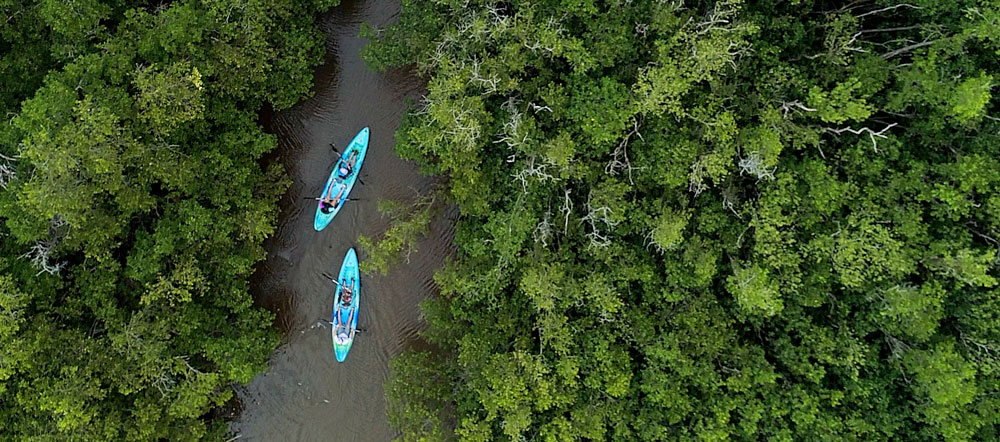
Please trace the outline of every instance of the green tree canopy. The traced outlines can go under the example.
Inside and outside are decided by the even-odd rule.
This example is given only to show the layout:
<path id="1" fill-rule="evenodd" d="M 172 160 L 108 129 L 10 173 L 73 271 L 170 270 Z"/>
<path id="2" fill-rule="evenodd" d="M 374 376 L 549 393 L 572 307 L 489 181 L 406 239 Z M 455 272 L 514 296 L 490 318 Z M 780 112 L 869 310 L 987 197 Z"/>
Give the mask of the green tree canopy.
<path id="1" fill-rule="evenodd" d="M 364 54 L 375 68 L 414 64 L 428 80 L 428 91 L 397 133 L 397 152 L 448 178 L 446 195 L 460 210 L 456 257 L 436 278 L 443 294 L 423 306 L 430 326 L 425 335 L 442 353 L 403 355 L 388 386 L 391 418 L 406 440 L 993 440 L 998 426 L 997 248 L 1000 235 L 1000 106 L 993 96 L 1000 58 L 1000 3 L 995 0 L 929 1 L 587 1 L 431 1 L 405 3 L 398 22 L 370 33 L 375 39 Z"/>
<path id="2" fill-rule="evenodd" d="M 7 123 L 0 130 L 0 250 L 0 422 L 0 440 L 219 440 L 226 428 L 211 412 L 233 398 L 232 385 L 247 382 L 262 369 L 278 340 L 269 313 L 252 306 L 247 281 L 253 265 L 265 257 L 262 240 L 273 232 L 278 199 L 288 185 L 279 165 L 263 171 L 258 160 L 277 143 L 256 124 L 258 110 L 267 102 L 278 110 L 291 105 L 310 90 L 313 66 L 320 62 L 324 44 L 312 16 L 336 3 L 330 0 L 286 0 L 250 2 L 188 0 L 145 5 L 103 0 L 41 1 L 0 0 L 0 16 L 8 20 L 0 32 L 0 80 L 5 86 L 0 102 Z"/>

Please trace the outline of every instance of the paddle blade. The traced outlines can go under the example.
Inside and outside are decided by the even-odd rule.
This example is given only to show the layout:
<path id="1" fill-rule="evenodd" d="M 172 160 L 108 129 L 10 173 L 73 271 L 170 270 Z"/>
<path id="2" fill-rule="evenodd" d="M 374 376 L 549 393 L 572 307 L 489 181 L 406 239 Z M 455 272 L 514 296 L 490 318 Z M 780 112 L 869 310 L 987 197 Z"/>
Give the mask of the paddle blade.
<path id="1" fill-rule="evenodd" d="M 339 285 L 339 283 L 333 276 L 329 274 L 324 272 L 322 275 L 324 277 L 335 284 Z"/>

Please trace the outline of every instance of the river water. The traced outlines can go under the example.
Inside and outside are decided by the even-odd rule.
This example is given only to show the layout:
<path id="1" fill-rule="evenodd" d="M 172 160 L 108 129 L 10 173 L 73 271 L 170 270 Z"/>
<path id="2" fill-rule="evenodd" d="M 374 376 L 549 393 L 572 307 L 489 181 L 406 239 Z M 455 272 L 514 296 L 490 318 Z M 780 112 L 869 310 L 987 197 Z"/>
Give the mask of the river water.
<path id="1" fill-rule="evenodd" d="M 317 327 L 319 319 L 330 319 L 334 286 L 321 275 L 325 272 L 336 276 L 344 256 L 359 235 L 375 236 L 387 230 L 389 222 L 378 214 L 376 200 L 384 198 L 411 202 L 434 186 L 433 179 L 419 175 L 416 165 L 399 159 L 393 154 L 394 133 L 406 108 L 406 99 L 419 98 L 424 84 L 409 71 L 371 72 L 358 55 L 366 41 L 357 37 L 363 22 L 379 27 L 395 19 L 399 9 L 398 0 L 345 0 L 318 20 L 327 38 L 325 63 L 315 73 L 315 95 L 286 111 L 273 115 L 263 123 L 279 137 L 279 147 L 270 160 L 282 163 L 294 182 L 282 201 L 277 233 L 265 243 L 269 256 L 256 272 L 251 283 L 256 302 L 274 312 L 286 338 L 269 362 L 269 371 L 256 377 L 239 395 L 243 408 L 241 416 L 230 424 L 231 435 L 241 441 L 389 441 L 396 435 L 386 421 L 383 385 L 388 375 L 390 358 L 414 343 L 424 325 L 417 304 L 434 291 L 433 274 L 452 251 L 454 213 L 438 217 L 408 262 L 394 266 L 387 276 L 362 276 L 359 327 L 367 331 L 358 334 L 345 363 L 335 362 L 329 326 Z M 302 198 L 319 195 L 338 155 L 329 148 L 330 141 L 342 149 L 364 125 L 372 128 L 369 149 L 360 174 L 365 184 L 354 187 L 351 196 L 362 200 L 349 202 L 323 232 L 315 232 L 312 226 L 316 203 Z"/>

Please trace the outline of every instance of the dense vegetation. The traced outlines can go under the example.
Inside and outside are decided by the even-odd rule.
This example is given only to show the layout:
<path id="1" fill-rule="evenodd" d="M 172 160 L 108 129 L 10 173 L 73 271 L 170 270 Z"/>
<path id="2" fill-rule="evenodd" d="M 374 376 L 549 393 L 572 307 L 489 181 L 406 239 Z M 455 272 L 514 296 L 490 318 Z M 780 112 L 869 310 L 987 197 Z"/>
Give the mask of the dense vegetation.
<path id="1" fill-rule="evenodd" d="M 262 239 L 273 230 L 277 199 L 288 185 L 279 168 L 263 171 L 258 158 L 276 145 L 274 136 L 264 133 L 255 120 L 262 106 L 287 107 L 310 90 L 313 66 L 320 62 L 324 44 L 312 16 L 337 0 L 193 0 L 134 2 L 115 0 L 0 0 L 0 85 L 0 114 L 4 115 L 0 135 L 0 329 L 0 440 L 220 440 L 225 427 L 213 411 L 232 397 L 231 385 L 248 381 L 263 368 L 278 339 L 268 313 L 251 306 L 247 280 L 253 264 L 263 258 Z"/>
<path id="2" fill-rule="evenodd" d="M 408 440 L 949 440 L 1000 439 L 1000 291 L 996 279 L 1000 233 L 1000 104 L 991 96 L 1000 75 L 1000 0 L 660 0 L 462 0 L 405 1 L 399 22 L 377 32 L 365 55 L 376 68 L 412 64 L 428 79 L 428 92 L 399 130 L 397 151 L 448 180 L 447 197 L 461 209 L 456 258 L 436 276 L 443 295 L 423 306 L 430 326 L 425 336 L 442 354 L 412 353 L 399 357 L 387 392 L 391 420 Z"/>

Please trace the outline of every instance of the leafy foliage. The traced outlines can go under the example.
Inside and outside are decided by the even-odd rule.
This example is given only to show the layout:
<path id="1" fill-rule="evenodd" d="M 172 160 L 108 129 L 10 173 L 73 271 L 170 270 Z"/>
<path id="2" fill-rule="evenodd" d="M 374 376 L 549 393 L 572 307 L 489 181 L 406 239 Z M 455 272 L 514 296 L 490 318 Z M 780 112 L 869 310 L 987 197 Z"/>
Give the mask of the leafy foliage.
<path id="1" fill-rule="evenodd" d="M 409 206 L 390 200 L 379 200 L 379 212 L 390 217 L 392 224 L 390 228 L 377 240 L 364 236 L 359 237 L 359 244 L 368 257 L 360 264 L 362 271 L 370 274 L 376 272 L 385 275 L 396 259 L 405 251 L 407 262 L 412 252 L 416 251 L 416 242 L 427 230 L 429 224 L 437 210 L 432 198 L 421 198 L 415 203 Z"/>
<path id="2" fill-rule="evenodd" d="M 247 280 L 254 264 L 264 258 L 262 240 L 273 232 L 277 200 L 289 184 L 278 166 L 262 171 L 258 160 L 277 143 L 256 124 L 258 110 L 267 102 L 279 109 L 291 105 L 311 87 L 311 68 L 321 61 L 323 42 L 311 15 L 332 5 L 330 0 L 289 0 L 260 2 L 176 1 L 153 7 L 105 0 L 41 1 L 2 0 L 0 14 L 8 20 L 0 32 L 0 80 L 5 85 L 0 108 L 7 115 L 0 136 L 2 158 L 0 298 L 0 440 L 218 440 L 225 428 L 211 412 L 233 398 L 232 385 L 247 382 L 262 369 L 278 340 L 269 313 L 252 306 Z"/>
<path id="3" fill-rule="evenodd" d="M 404 433 L 404 440 L 993 440 L 998 432 L 997 248 L 1000 231 L 1000 107 L 995 99 L 1000 3 L 994 0 L 896 2 L 888 1 L 543 1 L 405 2 L 398 23 L 368 33 L 376 39 L 364 52 L 375 68 L 415 63 L 428 80 L 428 92 L 397 133 L 397 152 L 447 179 L 446 197 L 460 209 L 456 259 L 436 275 L 443 296 L 426 303 L 427 340 L 442 350 L 436 359 L 423 353 L 402 355 L 388 388 L 390 418 Z"/>

